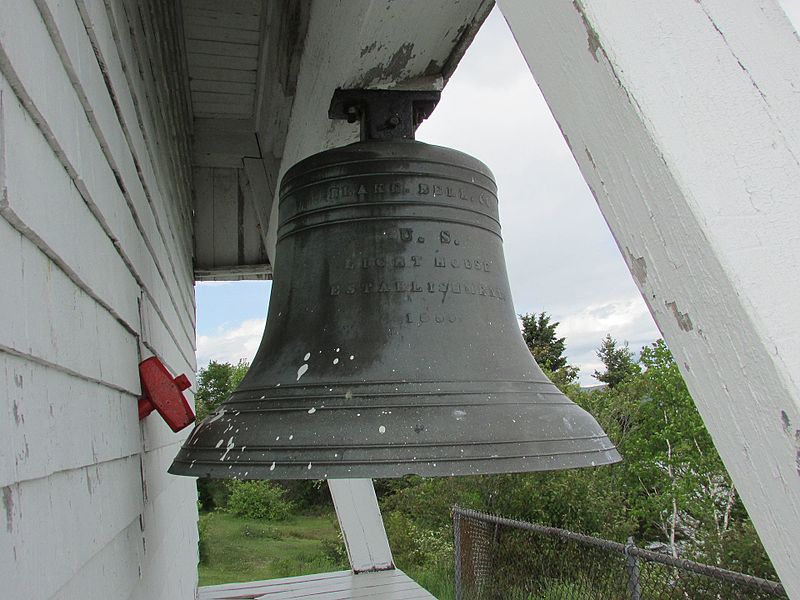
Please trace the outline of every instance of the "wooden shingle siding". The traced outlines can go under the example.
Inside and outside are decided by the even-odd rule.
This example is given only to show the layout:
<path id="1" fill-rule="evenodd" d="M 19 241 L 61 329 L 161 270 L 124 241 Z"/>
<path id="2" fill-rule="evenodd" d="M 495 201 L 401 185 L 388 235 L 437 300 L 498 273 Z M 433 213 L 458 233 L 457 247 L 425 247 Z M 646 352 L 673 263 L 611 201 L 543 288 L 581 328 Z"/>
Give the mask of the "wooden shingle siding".
<path id="1" fill-rule="evenodd" d="M 255 80 L 259 62 L 261 36 L 260 29 L 262 5 L 248 0 L 231 0 L 224 3 L 185 3 L 183 8 L 188 66 L 191 82 L 193 114 L 195 118 L 229 118 L 252 119 L 256 94 Z"/>
<path id="2" fill-rule="evenodd" d="M 175 5 L 154 0 L 36 0 L 0 0 L 0 309 L 0 577 L 3 597 L 34 599 L 194 599 L 197 576 L 195 481 L 165 473 L 186 433 L 173 434 L 157 414 L 138 421 L 139 360 L 154 353 L 173 371 L 194 378 L 195 356 L 190 150 L 191 118 L 180 15 Z"/>
<path id="3" fill-rule="evenodd" d="M 261 170 L 249 169 L 240 156 L 231 167 L 195 167 L 193 181 L 196 199 L 194 221 L 195 243 L 195 276 L 197 280 L 210 279 L 266 278 L 271 271 L 264 244 L 261 225 L 263 216 L 257 213 L 255 204 L 265 202 L 263 166 L 257 165 Z M 251 182 L 247 172 L 254 176 L 261 174 L 260 180 Z M 213 161 L 219 164 L 221 155 L 216 154 Z M 262 159 L 255 159 L 259 164 Z"/>

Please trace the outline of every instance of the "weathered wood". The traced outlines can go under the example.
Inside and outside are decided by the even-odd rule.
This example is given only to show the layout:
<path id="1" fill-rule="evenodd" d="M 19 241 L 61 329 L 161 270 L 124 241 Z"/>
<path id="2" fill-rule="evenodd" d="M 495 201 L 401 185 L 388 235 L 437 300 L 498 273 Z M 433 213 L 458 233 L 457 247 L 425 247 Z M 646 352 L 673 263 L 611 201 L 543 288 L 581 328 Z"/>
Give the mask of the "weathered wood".
<path id="1" fill-rule="evenodd" d="M 251 106 L 241 105 L 233 105 L 226 103 L 214 102 L 216 103 L 207 102 L 194 104 L 193 109 L 195 114 L 200 117 L 213 118 L 220 118 L 233 119 L 238 118 L 243 119 L 252 117 L 253 111 Z"/>
<path id="2" fill-rule="evenodd" d="M 266 600 L 285 600 L 306 598 L 316 600 L 343 600 L 348 599 L 371 600 L 413 599 L 428 600 L 435 598 L 400 570 L 392 570 L 376 573 L 354 574 L 349 571 L 343 571 L 272 580 L 204 587 L 199 590 L 199 600 L 220 600 L 240 598 L 246 595 L 250 598 L 262 598 Z"/>
<path id="3" fill-rule="evenodd" d="M 198 265 L 214 265 L 213 225 L 214 221 L 214 205 L 213 168 L 195 167 L 193 171 L 194 220 L 193 224 L 195 244 L 194 252 L 196 269 Z"/>
<path id="4" fill-rule="evenodd" d="M 254 204 L 257 200 L 246 171 L 242 168 L 237 171 L 239 178 L 239 200 L 240 204 L 239 223 L 239 233 L 240 237 L 238 263 L 243 264 L 252 264 L 265 265 L 269 264 L 264 242 L 265 241 L 266 223 L 260 222 L 260 214 Z"/>
<path id="5" fill-rule="evenodd" d="M 117 179 L 119 175 L 107 161 L 106 154 L 109 148 L 104 136 L 98 135 L 96 126 L 88 120 L 86 110 L 76 94 L 45 28 L 35 13 L 25 9 L 17 15 L 17 28 L 29 23 L 26 34 L 18 36 L 14 27 L 7 28 L 0 39 L 4 51 L 17 62 L 6 62 L 0 69 L 8 78 L 15 92 L 40 126 L 62 160 L 90 206 L 106 216 L 99 219 L 102 224 L 113 229 L 108 233 L 132 254 L 125 256 L 130 263 L 140 262 L 130 257 L 140 250 L 134 246 L 140 243 L 135 237 L 139 235 L 150 254 L 162 281 L 152 284 L 164 286 L 173 279 L 165 276 L 164 272 L 169 269 L 168 254 L 159 243 L 158 236 L 148 237 L 136 227 L 125 226 L 126 236 L 118 234 L 122 221 L 134 219 L 153 219 L 153 214 L 148 207 L 143 196 L 121 193 Z M 28 66 L 32 60 L 53 71 L 41 80 Z M 25 50 L 32 36 L 39 40 L 38 49 L 42 56 L 33 56 Z M 166 298 L 180 297 L 176 285 Z M 149 276 L 137 272 L 138 279 L 147 281 Z M 92 111 L 93 119 L 99 118 L 100 111 Z M 70 133 L 77 127 L 81 134 L 77 136 Z M 190 328 L 184 328 L 183 335 L 190 336 Z M 130 204 L 130 208 L 120 210 L 119 205 Z M 97 165 L 91 169 L 87 168 L 94 161 Z M 148 231 L 158 231 L 154 224 Z M 177 312 L 177 302 L 171 299 Z"/>
<path id="6" fill-rule="evenodd" d="M 196 279 L 215 280 L 238 280 L 251 277 L 262 280 L 271 273 L 265 250 L 262 233 L 265 227 L 261 225 L 253 204 L 253 194 L 249 179 L 241 169 L 195 167 L 195 240 L 196 244 L 195 275 Z M 260 165 L 260 159 L 251 159 L 256 161 L 261 172 L 261 178 L 256 185 L 263 185 L 266 178 Z M 254 177 L 259 177 L 259 170 L 253 170 Z M 240 134 L 231 134 L 234 138 Z"/>
<path id="7" fill-rule="evenodd" d="M 166 464 L 162 463 L 161 471 L 150 476 L 149 482 L 155 477 L 167 483 L 156 495 L 148 490 L 141 517 L 142 528 L 142 540 L 146 551 L 139 565 L 143 573 L 147 574 L 129 598 L 138 600 L 150 600 L 156 598 L 185 598 L 189 600 L 195 598 L 197 578 L 197 512 L 193 501 L 191 507 L 186 499 L 196 498 L 196 482 L 190 478 L 182 478 L 165 475 Z M 177 452 L 178 446 L 172 446 L 172 457 Z M 163 455 L 169 455 L 165 447 Z"/>
<path id="8" fill-rule="evenodd" d="M 126 528 L 121 531 L 99 552 L 90 558 L 57 592 L 58 600 L 85 600 L 91 598 L 128 598 L 140 584 L 139 571 L 144 552 L 139 520 L 135 519 Z"/>
<path id="9" fill-rule="evenodd" d="M 0 297 L 0 314 L 14 316 L 4 320 L 4 327 L 0 328 L 0 351 L 24 356 L 31 360 L 51 365 L 93 381 L 103 382 L 118 389 L 136 394 L 139 390 L 139 383 L 135 368 L 137 361 L 136 339 L 111 314 L 99 307 L 95 301 L 78 287 L 37 248 L 4 220 L 0 218 L 0 247 L 13 249 L 15 262 L 7 259 L 0 262 L 0 277 L 4 290 Z"/>
<path id="10" fill-rule="evenodd" d="M 210 41 L 189 37 L 188 46 L 190 52 L 199 54 L 220 56 L 225 57 L 257 58 L 258 52 L 258 44 L 246 43 L 238 43 L 214 41 Z"/>
<path id="11" fill-rule="evenodd" d="M 241 95 L 250 95 L 252 99 L 255 92 L 255 83 L 225 81 L 211 80 L 207 80 L 195 78 L 190 82 L 190 89 L 194 92 L 202 92 L 227 93 Z"/>
<path id="12" fill-rule="evenodd" d="M 193 155 L 193 167 L 206 167 L 210 168 L 223 167 L 235 169 L 241 169 L 243 165 L 242 157 L 235 154 L 202 153 Z M 195 202 L 199 202 L 199 199 L 195 199 Z M 232 116 L 228 114 L 223 116 Z"/>
<path id="13" fill-rule="evenodd" d="M 208 68 L 253 71 L 257 69 L 257 59 L 254 57 L 233 57 L 192 52 L 190 48 L 188 55 L 188 63 L 190 70 L 190 74 L 196 68 Z"/>
<path id="14" fill-rule="evenodd" d="M 371 479 L 329 479 L 328 484 L 336 511 L 350 563 L 354 573 L 394 569 L 394 563 Z"/>
<path id="15" fill-rule="evenodd" d="M 192 69 L 191 74 L 192 80 L 227 82 L 236 82 L 255 83 L 256 79 L 256 70 L 233 70 L 222 67 L 201 67 L 197 66 Z"/>
<path id="16" fill-rule="evenodd" d="M 192 32 L 198 29 L 202 29 L 209 28 L 215 30 L 242 32 L 259 32 L 260 28 L 259 23 L 259 17 L 258 13 L 250 14 L 244 14 L 216 11 L 196 10 L 190 3 L 184 3 L 184 9 L 186 29 L 187 32 Z"/>
<path id="17" fill-rule="evenodd" d="M 223 4 L 216 0 L 192 0 L 188 4 L 191 9 L 198 12 L 205 11 L 212 13 L 227 15 L 248 15 L 255 16 L 259 15 L 261 4 L 260 0 L 228 0 Z"/>
<path id="18" fill-rule="evenodd" d="M 114 17 L 121 18 L 125 11 L 118 1 L 109 3 L 105 11 L 101 5 L 79 1 L 87 31 L 94 46 L 103 51 L 98 53 L 99 60 L 113 87 L 127 134 L 137 147 L 138 162 L 144 173 L 145 180 L 152 196 L 158 198 L 158 191 L 165 197 L 175 198 L 172 202 L 156 201 L 157 206 L 166 211 L 172 208 L 177 212 L 170 217 L 184 223 L 188 214 L 188 175 L 185 164 L 188 156 L 188 127 L 187 100 L 172 102 L 178 106 L 172 106 L 177 115 L 172 129 L 157 121 L 161 113 L 157 107 L 144 108 L 147 104 L 147 97 L 154 97 L 151 86 L 146 85 L 145 76 L 149 73 L 150 59 L 136 52 L 129 26 L 124 22 L 121 29 Z M 183 250 L 190 248 L 190 232 L 184 227 L 174 227 L 171 232 L 179 236 Z M 167 179 L 156 173 L 162 166 L 170 163 L 173 175 Z M 114 39 L 127 40 L 128 44 L 115 44 Z M 180 90 L 183 86 L 177 83 L 170 89 Z M 159 138 L 166 137 L 169 131 L 172 136 L 168 140 Z M 167 103 L 159 101 L 159 107 Z M 138 64 L 145 59 L 145 65 Z M 162 183 L 156 186 L 156 180 Z"/>
<path id="19" fill-rule="evenodd" d="M 196 579 L 195 482 L 166 475 L 166 467 L 184 434 L 172 433 L 155 413 L 140 424 L 136 404 L 140 392 L 137 365 L 143 354 L 158 354 L 174 372 L 194 370 L 194 347 L 188 130 L 190 122 L 186 73 L 175 59 L 181 53 L 175 4 L 149 0 L 96 2 L 39 0 L 6 3 L 0 25 L 0 224 L 0 278 L 3 282 L 0 309 L 9 317 L 0 328 L 0 436 L 0 452 L 11 459 L 0 464 L 0 482 L 7 519 L 0 545 L 0 576 L 6 596 L 33 598 L 193 598 Z M 13 154 L 9 154 L 8 136 L 13 136 Z"/>
<path id="20" fill-rule="evenodd" d="M 267 262 L 258 264 L 231 267 L 209 268 L 196 269 L 195 274 L 196 281 L 233 281 L 256 280 L 268 280 L 272 278 L 272 265 Z"/>
<path id="21" fill-rule="evenodd" d="M 196 91 L 192 93 L 194 105 L 198 113 L 205 112 L 209 109 L 202 107 L 213 106 L 225 107 L 226 112 L 240 113 L 245 115 L 252 114 L 252 110 L 253 96 L 248 94 L 200 91 Z"/>
<path id="22" fill-rule="evenodd" d="M 76 469 L 129 456 L 138 452 L 141 445 L 137 414 L 137 395 L 123 392 L 90 380 L 30 361 L 23 357 L 0 352 L 0 414 L 4 415 L 0 428 L 4 459 L 0 465 L 0 488 L 25 481 L 47 477 L 58 472 Z"/>
<path id="23" fill-rule="evenodd" d="M 226 28 L 218 25 L 199 25 L 197 21 L 189 20 L 186 35 L 187 38 L 193 40 L 247 44 L 258 45 L 261 38 L 258 28 L 254 30 Z"/>
<path id="24" fill-rule="evenodd" d="M 236 156 L 240 159 L 245 156 L 252 157 L 260 157 L 260 152 L 255 133 L 252 129 L 249 133 L 240 133 L 232 131 L 199 131 L 195 132 L 194 157 L 205 154 L 225 154 Z"/>
<path id="25" fill-rule="evenodd" d="M 534 8 L 520 0 L 500 0 L 500 6 L 657 323 L 664 336 L 789 596 L 800 597 L 800 543 L 795 533 L 800 527 L 800 475 L 798 471 L 800 402 L 796 365 L 800 362 L 800 334 L 798 273 L 800 205 L 796 202 L 800 181 L 800 113 L 797 109 L 797 89 L 800 84 L 800 50 L 794 30 L 775 1 L 704 0 L 553 3 Z"/>
<path id="26" fill-rule="evenodd" d="M 239 206 L 238 199 L 238 181 L 237 170 L 231 169 L 216 168 L 212 170 L 213 200 L 214 204 L 213 235 L 213 264 L 216 266 L 238 264 L 238 255 L 237 251 L 239 238 L 238 223 Z"/>
<path id="27" fill-rule="evenodd" d="M 261 237 L 265 258 L 264 262 L 269 262 L 266 254 L 267 230 L 276 188 L 276 178 L 279 165 L 278 161 L 270 157 L 262 159 L 248 158 L 243 159 L 243 165 L 249 184 L 250 200 L 255 217 L 255 222 Z"/>
<path id="28" fill-rule="evenodd" d="M 97 553 L 102 551 L 141 514 L 143 508 L 139 458 L 132 456 L 80 469 L 58 472 L 49 477 L 15 484 L 4 488 L 5 503 L 9 508 L 4 535 L 0 536 L 0 552 L 6 559 L 0 562 L 0 571 L 5 593 L 12 597 L 46 598 L 57 597 L 58 590 Z M 41 565 L 47 565 L 45 577 Z M 116 490 L 114 494 L 106 493 L 108 489 Z"/>
<path id="29" fill-rule="evenodd" d="M 107 234 L 89 209 L 67 173 L 36 125 L 14 95 L 4 78 L 0 75 L 0 125 L 8 139 L 25 140 L 25 144 L 15 144 L 14 151 L 8 154 L 5 170 L 7 174 L 2 183 L 3 195 L 0 199 L 0 214 L 48 256 L 84 291 L 101 304 L 132 332 L 138 328 L 138 304 L 139 286 Z M 54 188 L 63 190 L 57 210 L 50 202 Z"/>

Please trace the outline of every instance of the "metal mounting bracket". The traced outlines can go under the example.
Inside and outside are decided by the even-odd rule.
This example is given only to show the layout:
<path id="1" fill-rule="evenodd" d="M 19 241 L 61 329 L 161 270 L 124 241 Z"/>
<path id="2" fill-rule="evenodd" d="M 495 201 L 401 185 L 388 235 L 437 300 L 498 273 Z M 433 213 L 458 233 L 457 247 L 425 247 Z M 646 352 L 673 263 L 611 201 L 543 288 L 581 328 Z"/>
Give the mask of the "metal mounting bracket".
<path id="1" fill-rule="evenodd" d="M 384 139 L 414 139 L 415 130 L 423 120 L 429 116 L 439 101 L 441 92 L 431 90 L 385 90 L 337 89 L 332 98 L 328 114 L 330 119 L 346 119 L 349 123 L 361 122 L 361 141 Z"/>

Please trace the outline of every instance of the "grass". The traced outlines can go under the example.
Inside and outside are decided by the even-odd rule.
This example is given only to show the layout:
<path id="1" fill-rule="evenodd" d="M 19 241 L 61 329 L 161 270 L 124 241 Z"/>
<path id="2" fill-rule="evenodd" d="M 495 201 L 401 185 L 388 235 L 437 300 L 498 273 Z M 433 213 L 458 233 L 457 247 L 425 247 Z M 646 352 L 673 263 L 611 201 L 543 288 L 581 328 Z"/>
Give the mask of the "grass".
<path id="1" fill-rule="evenodd" d="M 256 520 L 238 517 L 222 512 L 215 512 L 208 516 L 204 527 L 205 559 L 199 566 L 199 582 L 201 586 L 293 576 L 345 569 L 347 565 L 334 557 L 326 548 L 341 546 L 336 527 L 335 515 L 331 513 L 316 515 L 294 515 L 285 521 L 273 522 Z"/>
<path id="2" fill-rule="evenodd" d="M 240 517 L 223 512 L 215 512 L 203 516 L 202 536 L 205 542 L 205 560 L 199 564 L 199 585 L 204 586 L 302 575 L 348 569 L 345 552 L 336 527 L 336 518 L 333 512 L 311 515 L 293 515 L 285 521 L 265 521 Z M 452 567 L 441 566 L 437 569 L 430 569 L 409 567 L 405 572 L 440 600 L 453 600 L 454 588 Z"/>
<path id="3" fill-rule="evenodd" d="M 405 573 L 439 600 L 455 600 L 455 588 L 454 573 L 452 569 L 428 569 L 411 567 L 407 569 L 403 569 Z"/>

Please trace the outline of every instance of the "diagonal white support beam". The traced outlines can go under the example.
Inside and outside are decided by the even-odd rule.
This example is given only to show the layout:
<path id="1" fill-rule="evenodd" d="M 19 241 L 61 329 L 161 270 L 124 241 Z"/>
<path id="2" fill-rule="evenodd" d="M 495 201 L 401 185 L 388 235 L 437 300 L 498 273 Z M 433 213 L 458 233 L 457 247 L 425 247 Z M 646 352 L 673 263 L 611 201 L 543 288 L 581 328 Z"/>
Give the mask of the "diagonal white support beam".
<path id="1" fill-rule="evenodd" d="M 351 567 L 355 573 L 390 569 L 394 568 L 394 563 L 371 479 L 329 479 L 328 483 L 342 532 Z"/>
<path id="2" fill-rule="evenodd" d="M 799 191 L 800 187 L 800 43 L 787 19 L 774 0 L 583 0 L 540 3 L 534 6 L 525 0 L 499 0 L 499 5 L 611 229 L 635 279 L 677 361 L 704 420 L 791 598 L 800 598 L 800 402 L 800 285 Z"/>

